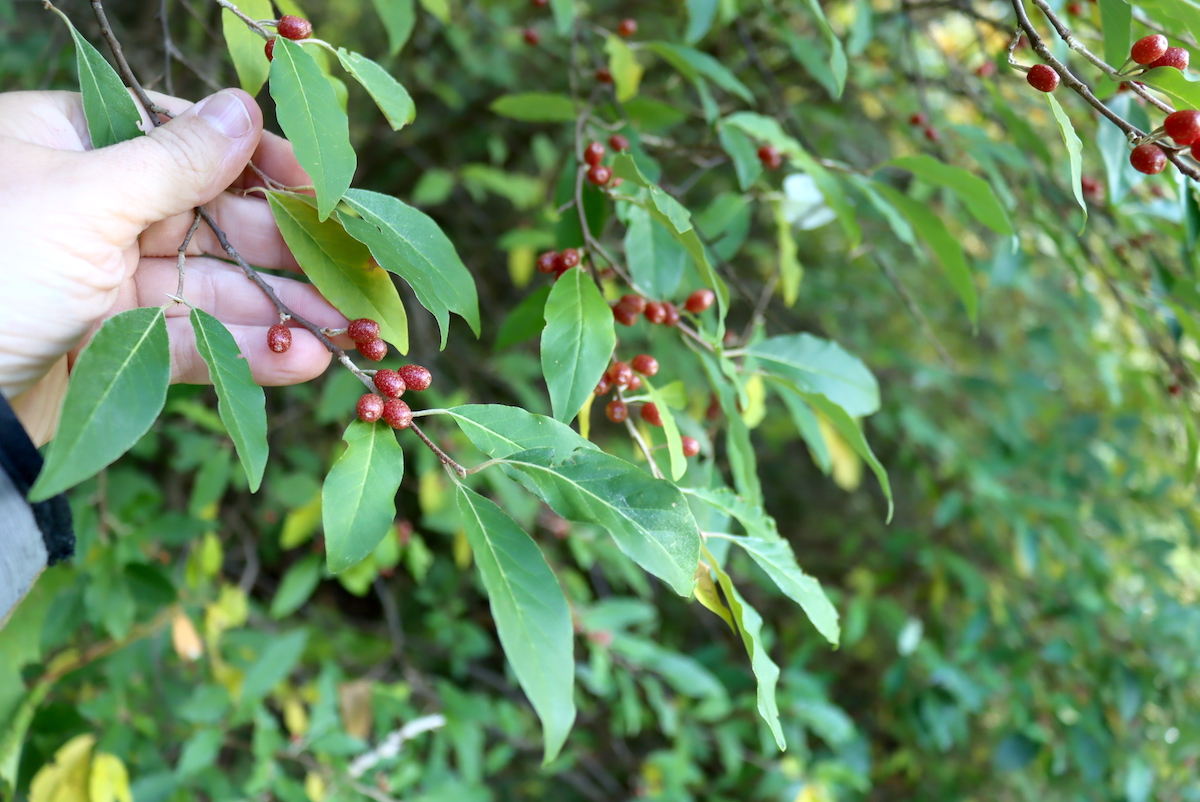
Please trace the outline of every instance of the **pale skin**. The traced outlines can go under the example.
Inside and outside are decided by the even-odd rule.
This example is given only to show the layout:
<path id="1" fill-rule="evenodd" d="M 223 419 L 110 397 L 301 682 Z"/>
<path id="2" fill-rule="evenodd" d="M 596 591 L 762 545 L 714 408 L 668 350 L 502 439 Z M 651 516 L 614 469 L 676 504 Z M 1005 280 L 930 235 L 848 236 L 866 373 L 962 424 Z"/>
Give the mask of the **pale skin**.
<path id="1" fill-rule="evenodd" d="M 263 183 L 247 166 L 250 160 L 274 180 L 292 187 L 310 183 L 285 139 L 262 131 L 262 114 L 253 99 L 241 90 L 226 90 L 196 104 L 156 94 L 151 99 L 178 116 L 147 136 L 92 151 L 79 94 L 60 92 L 0 93 L 0 238 L 6 245 L 0 264 L 0 388 L 38 445 L 52 438 L 74 359 L 103 320 L 131 308 L 170 305 L 166 312 L 171 348 L 171 380 L 175 383 L 207 384 L 209 371 L 197 352 L 187 306 L 170 301 L 178 286 L 177 251 L 193 221 L 193 207 L 204 203 L 244 258 L 259 268 L 298 270 L 262 195 L 235 192 Z M 191 304 L 216 316 L 231 330 L 259 385 L 288 385 L 313 379 L 327 369 L 331 355 L 310 332 L 294 326 L 291 350 L 279 355 L 268 350 L 266 332 L 280 318 L 274 306 L 237 266 L 203 255 L 224 253 L 210 230 L 202 224 L 190 244 L 184 297 Z M 286 306 L 321 327 L 342 328 L 348 322 L 312 286 L 296 280 L 266 276 Z"/>

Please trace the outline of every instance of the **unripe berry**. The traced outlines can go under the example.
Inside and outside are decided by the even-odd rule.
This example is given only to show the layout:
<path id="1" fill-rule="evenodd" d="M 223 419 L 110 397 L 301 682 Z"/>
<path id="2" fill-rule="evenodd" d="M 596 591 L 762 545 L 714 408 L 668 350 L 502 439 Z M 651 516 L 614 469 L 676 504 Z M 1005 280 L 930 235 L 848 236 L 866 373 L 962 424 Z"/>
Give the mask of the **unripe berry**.
<path id="1" fill-rule="evenodd" d="M 595 74 L 595 78 L 599 83 L 612 84 L 614 80 L 611 70 L 607 67 L 601 67 L 596 69 Z"/>
<path id="2" fill-rule="evenodd" d="M 311 22 L 303 18 L 291 15 L 284 15 L 278 20 L 277 30 L 280 35 L 291 40 L 302 40 L 310 37 L 313 29 Z"/>
<path id="3" fill-rule="evenodd" d="M 535 28 L 525 28 L 522 33 L 524 41 L 531 46 L 537 46 L 540 42 L 540 34 Z"/>
<path id="4" fill-rule="evenodd" d="M 267 343 L 270 350 L 276 353 L 284 353 L 290 349 L 292 342 L 292 335 L 290 329 L 282 324 L 274 324 L 269 329 L 267 335 Z"/>
<path id="5" fill-rule="evenodd" d="M 640 314 L 619 302 L 613 306 L 613 311 L 614 319 L 622 325 L 629 326 L 634 326 Z"/>
<path id="6" fill-rule="evenodd" d="M 402 396 L 407 388 L 406 383 L 397 371 L 389 369 L 381 369 L 375 375 L 373 381 L 375 385 L 384 396 L 392 398 L 398 398 Z"/>
<path id="7" fill-rule="evenodd" d="M 382 419 L 394 429 L 406 429 L 412 424 L 412 413 L 410 408 L 404 401 L 397 399 L 390 399 L 384 405 Z"/>
<path id="8" fill-rule="evenodd" d="M 397 372 L 404 381 L 408 390 L 417 391 L 424 391 L 432 384 L 432 376 L 429 370 L 422 366 L 414 364 L 410 364 L 400 367 Z"/>
<path id="9" fill-rule="evenodd" d="M 359 353 L 369 360 L 377 362 L 382 360 L 388 354 L 388 345 L 381 339 L 377 339 L 362 343 L 358 343 L 356 347 Z"/>
<path id="10" fill-rule="evenodd" d="M 266 42 L 264 50 L 268 61 L 273 61 L 273 53 L 275 46 L 276 38 L 271 38 Z"/>
<path id="11" fill-rule="evenodd" d="M 552 251 L 541 254 L 536 261 L 536 265 L 538 272 L 547 274 L 555 272 L 558 254 Z"/>
<path id="12" fill-rule="evenodd" d="M 594 165 L 588 171 L 587 176 L 587 180 L 591 183 L 597 186 L 603 186 L 607 184 L 612 177 L 612 173 L 609 167 L 602 165 Z"/>
<path id="13" fill-rule="evenodd" d="M 610 381 L 615 385 L 621 387 L 626 387 L 632 379 L 634 375 L 633 370 L 630 365 L 624 362 L 615 362 L 608 368 L 607 375 Z"/>
<path id="14" fill-rule="evenodd" d="M 621 152 L 628 150 L 630 145 L 629 140 L 624 136 L 620 134 L 614 134 L 609 139 L 609 145 L 614 151 Z"/>
<path id="15" fill-rule="evenodd" d="M 641 408 L 640 412 L 642 419 L 651 425 L 661 427 L 663 424 L 661 414 L 655 403 L 646 403 Z"/>
<path id="16" fill-rule="evenodd" d="M 663 302 L 664 312 L 664 317 L 663 324 L 669 327 L 677 325 L 680 321 L 680 313 L 677 307 L 672 302 Z"/>
<path id="17" fill-rule="evenodd" d="M 1131 48 L 1131 59 L 1136 63 L 1143 65 L 1148 65 L 1162 57 L 1167 51 L 1169 43 L 1165 35 L 1155 34 L 1143 37 L 1133 44 Z"/>
<path id="18" fill-rule="evenodd" d="M 579 251 L 574 248 L 566 248 L 560 255 L 560 262 L 562 269 L 569 269 L 580 265 L 581 257 Z"/>
<path id="19" fill-rule="evenodd" d="M 641 389 L 643 385 L 643 381 L 641 377 L 636 374 L 634 374 L 625 390 L 629 392 L 635 392 Z"/>
<path id="20" fill-rule="evenodd" d="M 380 326 L 375 320 L 362 318 L 364 319 L 357 319 L 349 323 L 347 330 L 347 335 L 356 343 L 364 343 L 380 338 Z"/>
<path id="21" fill-rule="evenodd" d="M 664 304 L 655 301 L 651 301 L 646 304 L 644 312 L 646 319 L 653 324 L 660 324 L 664 323 L 667 317 L 667 312 Z"/>
<path id="22" fill-rule="evenodd" d="M 1163 128 L 1165 133 L 1181 146 L 1190 145 L 1200 139 L 1200 111 L 1194 110 L 1180 110 L 1170 114 L 1164 119 Z"/>
<path id="23" fill-rule="evenodd" d="M 1027 75 L 1027 81 L 1031 86 L 1040 91 L 1048 93 L 1053 91 L 1057 88 L 1060 78 L 1057 72 L 1052 68 L 1045 64 L 1037 64 L 1031 67 Z"/>
<path id="24" fill-rule="evenodd" d="M 601 378 L 594 390 L 594 395 L 601 396 L 608 394 L 611 390 L 611 382 L 606 374 L 601 377 Z"/>
<path id="25" fill-rule="evenodd" d="M 1130 164 L 1140 172 L 1150 175 L 1161 173 L 1165 167 L 1167 162 L 1166 155 L 1158 145 L 1147 143 L 1134 148 L 1130 155 Z"/>
<path id="26" fill-rule="evenodd" d="M 772 145 L 763 145 L 757 150 L 757 155 L 761 163 L 768 169 L 776 169 L 782 165 L 782 156 L 778 150 Z"/>
<path id="27" fill-rule="evenodd" d="M 1188 51 L 1179 47 L 1169 47 L 1161 57 L 1148 65 L 1149 68 L 1168 67 L 1172 67 L 1181 71 L 1186 70 L 1189 64 L 1190 57 Z"/>
<path id="28" fill-rule="evenodd" d="M 694 438 L 687 436 L 682 436 L 681 441 L 683 455 L 687 458 L 693 457 L 699 454 L 700 448 L 699 442 Z"/>
<path id="29" fill-rule="evenodd" d="M 631 362 L 632 369 L 647 377 L 652 377 L 656 375 L 659 369 L 659 364 L 653 356 L 646 354 L 638 354 Z"/>
<path id="30" fill-rule="evenodd" d="M 715 300 L 715 292 L 707 288 L 702 288 L 696 290 L 689 295 L 685 303 L 686 310 L 694 314 L 699 314 L 710 308 Z"/>
<path id="31" fill-rule="evenodd" d="M 362 395 L 357 404 L 357 412 L 359 419 L 365 422 L 372 423 L 377 421 L 382 417 L 385 403 L 382 397 L 372 393 Z"/>
<path id="32" fill-rule="evenodd" d="M 633 294 L 624 294 L 620 300 L 619 303 L 639 315 L 645 310 L 646 304 L 646 299 L 639 295 Z"/>
<path id="33" fill-rule="evenodd" d="M 624 422 L 628 417 L 628 408 L 624 402 L 619 399 L 612 399 L 606 406 L 606 415 L 611 422 L 618 423 Z"/>
<path id="34" fill-rule="evenodd" d="M 598 142 L 591 142 L 584 151 L 584 161 L 589 165 L 594 166 L 601 163 L 604 158 L 606 152 L 604 146 Z"/>
<path id="35" fill-rule="evenodd" d="M 621 37 L 628 38 L 634 35 L 638 29 L 638 25 L 635 19 L 629 18 L 625 18 L 619 24 L 617 30 Z"/>

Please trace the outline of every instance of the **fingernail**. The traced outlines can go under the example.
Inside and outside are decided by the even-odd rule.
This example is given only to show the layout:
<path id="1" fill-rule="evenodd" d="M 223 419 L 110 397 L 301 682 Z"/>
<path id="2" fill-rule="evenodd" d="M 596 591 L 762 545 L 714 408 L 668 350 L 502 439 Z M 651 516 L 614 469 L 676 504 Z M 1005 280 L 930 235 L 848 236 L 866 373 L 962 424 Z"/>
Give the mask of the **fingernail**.
<path id="1" fill-rule="evenodd" d="M 226 137 L 239 138 L 249 133 L 252 128 L 251 118 L 242 100 L 232 92 L 220 91 L 201 101 L 196 110 L 198 115 Z"/>

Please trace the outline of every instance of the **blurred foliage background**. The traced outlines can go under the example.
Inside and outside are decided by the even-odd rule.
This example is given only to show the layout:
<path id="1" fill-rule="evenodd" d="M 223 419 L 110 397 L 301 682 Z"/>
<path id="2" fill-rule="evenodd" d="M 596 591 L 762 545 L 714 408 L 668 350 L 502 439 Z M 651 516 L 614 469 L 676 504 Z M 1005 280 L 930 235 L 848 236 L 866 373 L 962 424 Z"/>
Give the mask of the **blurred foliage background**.
<path id="1" fill-rule="evenodd" d="M 843 642 L 835 651 L 748 561 L 735 564 L 781 668 L 778 705 L 791 749 L 781 754 L 755 712 L 755 686 L 741 642 L 714 616 L 659 586 L 597 532 L 569 525 L 524 495 L 502 500 L 546 552 L 578 614 L 579 719 L 560 759 L 543 768 L 538 723 L 507 670 L 445 479 L 429 452 L 411 448 L 395 532 L 366 563 L 332 578 L 321 559 L 320 488 L 360 389 L 344 370 L 313 384 L 268 392 L 273 457 L 262 492 L 249 496 L 207 387 L 172 387 L 167 418 L 121 462 L 72 494 L 80 543 L 74 562 L 49 570 L 0 637 L 0 796 L 26 800 L 39 770 L 68 794 L 40 799 L 121 799 L 125 771 L 135 800 L 560 800 L 1200 800 L 1196 668 L 1200 655 L 1194 429 L 1197 287 L 1195 195 L 1174 172 L 1143 180 L 1127 168 L 1123 137 L 1064 89 L 1058 94 L 1083 142 L 1089 221 L 1074 203 L 1062 140 L 1046 103 L 1004 59 L 1014 25 L 1007 3 L 830 0 L 823 6 L 849 62 L 845 92 L 837 98 L 827 42 L 808 4 L 789 0 L 597 2 L 586 4 L 580 60 L 604 64 L 602 29 L 636 16 L 639 40 L 683 41 L 708 9 L 712 20 L 692 41 L 749 86 L 754 104 L 717 90 L 721 113 L 747 108 L 775 117 L 837 171 L 875 175 L 933 210 L 963 246 L 981 298 L 977 331 L 925 248 L 904 243 L 865 194 L 851 195 L 865 237 L 857 249 L 775 170 L 742 192 L 695 90 L 667 62 L 644 55 L 640 94 L 623 107 L 662 172 L 661 184 L 694 212 L 733 289 L 732 330 L 749 324 L 764 297 L 767 332 L 808 331 L 841 343 L 879 376 L 884 408 L 865 427 L 895 489 L 895 519 L 869 472 L 835 435 L 825 455 L 809 452 L 781 401 L 760 391 L 749 416 L 768 507 L 806 570 L 819 578 L 842 614 Z M 436 217 L 477 279 L 485 328 L 477 342 L 459 321 L 443 353 L 431 317 L 411 307 L 412 358 L 435 371 L 428 404 L 505 402 L 548 413 L 535 342 L 512 311 L 547 281 L 532 270 L 537 251 L 556 245 L 556 188 L 573 149 L 572 125 L 516 122 L 488 109 L 504 93 L 568 91 L 569 42 L 527 0 L 460 0 L 416 6 L 411 39 L 390 59 L 388 35 L 368 0 L 300 1 L 322 38 L 380 58 L 417 100 L 417 121 L 395 135 L 355 87 L 348 97 L 361 186 L 397 195 Z M 194 99 L 237 81 L 221 38 L 219 8 L 203 0 L 112 2 L 107 5 L 134 68 L 150 88 Z M 38 3 L 0 0 L 0 85 L 5 89 L 75 88 L 68 34 Z M 921 152 L 968 169 L 989 182 L 1014 222 L 1015 238 L 984 230 L 955 196 L 880 163 Z M 726 453 L 706 437 L 708 393 L 696 362 L 669 331 L 621 330 L 690 389 L 688 406 L 705 451 L 688 478 L 726 469 Z M 800 204 L 790 227 L 805 273 L 795 305 L 771 297 L 779 240 L 775 203 Z M 626 435 L 596 407 L 590 436 L 609 450 L 635 460 Z M 1082 38 L 1100 41 L 1100 6 L 1071 3 L 1069 18 Z M 59 6 L 98 44 L 88 3 L 64 0 Z M 1132 120 L 1148 113 L 1125 93 L 1108 101 Z M 470 448 L 452 427 L 432 427 L 447 448 Z M 539 29 L 540 45 L 523 42 L 524 27 Z M 403 746 L 380 748 L 397 731 Z"/>

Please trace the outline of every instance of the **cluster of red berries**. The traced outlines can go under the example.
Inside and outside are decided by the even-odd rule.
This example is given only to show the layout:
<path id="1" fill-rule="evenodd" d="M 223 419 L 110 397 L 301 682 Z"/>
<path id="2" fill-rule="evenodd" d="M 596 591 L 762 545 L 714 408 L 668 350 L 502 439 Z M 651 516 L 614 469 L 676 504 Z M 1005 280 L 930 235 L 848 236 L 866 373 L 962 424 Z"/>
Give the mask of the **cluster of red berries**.
<path id="1" fill-rule="evenodd" d="M 620 185 L 622 178 L 613 179 L 611 168 L 603 164 L 607 151 L 604 145 L 597 141 L 593 141 L 584 149 L 583 160 L 588 166 L 586 177 L 590 184 L 601 187 L 611 184 L 614 188 Z M 619 134 L 613 134 L 608 141 L 610 147 L 616 152 L 622 152 L 629 149 L 630 144 L 627 138 Z"/>
<path id="2" fill-rule="evenodd" d="M 311 37 L 313 29 L 312 23 L 306 19 L 292 15 L 283 15 L 277 22 L 276 28 L 278 35 L 291 40 L 302 40 Z M 273 53 L 275 45 L 275 38 L 267 40 L 265 47 L 265 54 L 269 61 L 273 60 Z"/>
<path id="3" fill-rule="evenodd" d="M 412 424 L 412 413 L 410 408 L 400 397 L 407 391 L 423 391 L 431 385 L 432 377 L 430 371 L 421 365 L 410 364 L 401 367 L 397 370 L 383 369 L 377 371 L 373 380 L 375 386 L 383 396 L 372 393 L 364 394 L 357 403 L 357 413 L 360 420 L 370 423 L 382 420 L 395 429 L 406 429 Z"/>
<path id="4" fill-rule="evenodd" d="M 629 363 L 618 361 L 613 362 L 594 390 L 595 396 L 604 396 L 618 387 L 631 392 L 639 390 L 643 385 L 642 376 L 653 377 L 659 371 L 659 363 L 653 356 L 646 354 L 639 354 Z M 623 423 L 629 418 L 629 408 L 625 401 L 618 396 L 608 402 L 605 412 L 608 419 L 615 423 Z M 662 414 L 654 402 L 646 402 L 641 405 L 639 415 L 651 426 L 663 427 Z M 692 457 L 699 453 L 699 442 L 693 438 L 685 436 L 681 439 L 685 457 Z"/>
<path id="5" fill-rule="evenodd" d="M 935 143 L 940 141 L 940 136 L 936 129 L 928 125 L 929 119 L 924 113 L 916 112 L 909 116 L 909 124 L 915 127 L 923 127 L 923 133 L 927 140 Z"/>
<path id="6" fill-rule="evenodd" d="M 388 353 L 388 348 L 386 344 L 380 337 L 380 325 L 375 320 L 363 318 L 352 321 L 347 328 L 346 333 L 355 343 L 360 354 L 369 360 L 377 362 L 382 360 Z"/>
<path id="7" fill-rule="evenodd" d="M 612 306 L 614 318 L 622 325 L 633 326 L 642 314 L 652 324 L 674 326 L 680 322 L 680 311 L 676 305 L 668 301 L 649 301 L 638 294 L 626 294 Z M 716 295 L 711 289 L 703 288 L 692 292 L 685 302 L 685 309 L 693 314 L 699 314 L 711 307 Z"/>
<path id="8" fill-rule="evenodd" d="M 537 270 L 542 273 L 555 275 L 555 280 L 568 270 L 579 265 L 581 261 L 581 255 L 578 249 L 568 248 L 560 252 L 549 251 L 540 255 L 536 262 Z"/>
<path id="9" fill-rule="evenodd" d="M 1187 50 L 1179 47 L 1170 47 L 1167 38 L 1159 33 L 1141 38 L 1131 46 L 1130 60 L 1149 69 L 1164 67 L 1171 67 L 1181 71 L 1186 70 L 1189 64 L 1189 55 Z"/>
<path id="10" fill-rule="evenodd" d="M 1168 115 L 1158 133 L 1162 136 L 1170 137 L 1181 148 L 1190 146 L 1192 158 L 1200 159 L 1200 110 L 1179 110 Z M 1133 149 L 1130 155 L 1130 163 L 1137 171 L 1150 175 L 1158 174 L 1165 168 L 1168 160 L 1163 148 L 1152 142 L 1146 142 Z"/>

